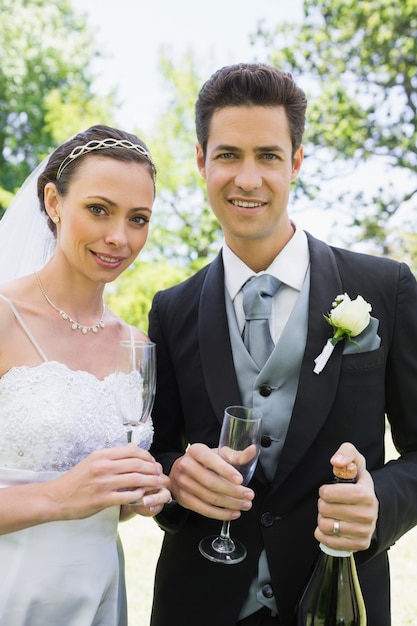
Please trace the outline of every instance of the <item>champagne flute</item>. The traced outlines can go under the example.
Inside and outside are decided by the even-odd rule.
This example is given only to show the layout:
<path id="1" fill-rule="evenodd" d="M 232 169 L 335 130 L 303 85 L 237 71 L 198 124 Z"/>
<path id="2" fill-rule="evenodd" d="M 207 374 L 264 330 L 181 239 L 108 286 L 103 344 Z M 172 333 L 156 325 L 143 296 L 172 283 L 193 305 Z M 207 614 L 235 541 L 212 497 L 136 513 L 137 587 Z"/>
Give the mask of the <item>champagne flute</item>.
<path id="1" fill-rule="evenodd" d="M 238 406 L 230 406 L 225 410 L 219 442 L 218 453 L 221 457 L 236 468 L 243 475 L 243 485 L 247 485 L 253 476 L 259 455 L 262 417 L 261 412 L 255 409 Z M 200 541 L 199 548 L 201 555 L 214 562 L 228 564 L 235 564 L 241 562 L 246 557 L 247 551 L 244 545 L 236 540 L 232 540 L 230 534 L 230 521 L 224 521 L 219 536 L 207 536 Z"/>
<path id="2" fill-rule="evenodd" d="M 156 349 L 155 343 L 136 340 L 125 340 L 119 342 L 119 346 L 114 386 L 115 401 L 117 410 L 126 429 L 128 442 L 138 443 L 141 427 L 150 415 L 154 401 L 156 386 Z"/>
<path id="3" fill-rule="evenodd" d="M 116 407 L 126 430 L 128 443 L 132 442 L 140 445 L 140 433 L 141 429 L 151 413 L 154 401 L 156 386 L 156 345 L 150 342 L 135 340 L 122 340 L 119 344 L 114 384 L 114 394 Z M 138 506 L 142 504 L 142 499 L 130 504 Z"/>

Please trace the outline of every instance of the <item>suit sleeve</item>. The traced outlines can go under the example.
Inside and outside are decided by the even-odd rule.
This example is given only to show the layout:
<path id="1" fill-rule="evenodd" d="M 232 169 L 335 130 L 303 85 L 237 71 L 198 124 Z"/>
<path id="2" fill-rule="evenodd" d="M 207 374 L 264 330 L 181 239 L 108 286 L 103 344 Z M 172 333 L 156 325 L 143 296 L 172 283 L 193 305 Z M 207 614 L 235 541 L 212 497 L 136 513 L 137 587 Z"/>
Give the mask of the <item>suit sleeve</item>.
<path id="1" fill-rule="evenodd" d="M 160 300 L 163 295 L 160 291 L 154 299 L 149 316 L 149 338 L 156 343 L 157 351 L 157 388 L 155 402 L 152 414 L 155 430 L 154 439 L 151 448 L 151 452 L 163 468 L 165 473 L 169 474 L 172 464 L 176 459 L 184 454 L 186 444 L 183 437 L 184 427 L 181 405 L 174 367 L 171 361 L 160 318 Z M 169 325 L 165 332 L 170 332 Z"/>
<path id="2" fill-rule="evenodd" d="M 183 435 L 184 427 L 180 397 L 174 368 L 169 355 L 168 345 L 161 321 L 161 312 L 164 311 L 167 319 L 164 318 L 166 334 L 172 330 L 169 321 L 166 308 L 161 305 L 161 301 L 167 293 L 160 292 L 155 295 L 149 315 L 149 337 L 157 345 L 157 391 L 152 415 L 154 426 L 154 439 L 150 451 L 156 460 L 161 463 L 164 473 L 168 475 L 175 460 L 184 454 L 186 445 Z M 165 506 L 160 514 L 156 517 L 156 521 L 163 530 L 174 534 L 185 522 L 189 513 L 177 503 L 173 503 Z"/>
<path id="3" fill-rule="evenodd" d="M 386 373 L 386 414 L 390 425 L 394 444 L 399 454 L 399 458 L 388 463 L 382 468 L 373 473 L 376 493 L 380 505 L 377 529 L 377 540 L 371 549 L 373 554 L 389 547 L 406 532 L 417 524 L 417 288 L 415 279 L 406 265 L 400 263 L 397 296 L 396 302 L 389 305 L 395 308 L 394 323 L 392 337 L 387 356 Z"/>

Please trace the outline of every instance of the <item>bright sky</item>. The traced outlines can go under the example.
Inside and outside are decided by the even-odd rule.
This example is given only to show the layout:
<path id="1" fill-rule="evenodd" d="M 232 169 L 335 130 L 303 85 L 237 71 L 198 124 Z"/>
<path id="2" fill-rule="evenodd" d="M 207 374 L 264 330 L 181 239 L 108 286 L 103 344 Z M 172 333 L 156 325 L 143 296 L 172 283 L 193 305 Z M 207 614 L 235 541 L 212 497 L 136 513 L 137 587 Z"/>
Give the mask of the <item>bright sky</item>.
<path id="1" fill-rule="evenodd" d="M 87 13 L 89 25 L 95 30 L 95 39 L 108 57 L 96 66 L 104 88 L 117 87 L 117 95 L 123 106 L 116 123 L 127 129 L 140 128 L 145 134 L 151 128 L 161 100 L 161 79 L 157 69 L 159 51 L 163 45 L 172 49 L 173 60 L 180 58 L 181 54 L 190 49 L 195 51 L 197 69 L 201 65 L 203 77 L 206 71 L 207 77 L 220 66 L 237 62 L 254 61 L 256 52 L 249 42 L 249 35 L 255 31 L 260 20 L 264 20 L 271 29 L 282 21 L 300 19 L 302 12 L 302 0 L 214 0 L 202 3 L 191 0 L 73 0 L 74 9 Z"/>
<path id="2" fill-rule="evenodd" d="M 219 67 L 232 63 L 269 60 L 260 55 L 265 52 L 250 45 L 250 35 L 256 32 L 260 20 L 271 30 L 284 21 L 296 21 L 302 19 L 302 0 L 213 0 L 203 3 L 192 0 L 72 0 L 75 10 L 86 13 L 89 25 L 93 28 L 95 40 L 106 57 L 95 66 L 95 72 L 101 76 L 96 86 L 106 92 L 114 86 L 117 90 L 117 96 L 122 105 L 115 122 L 127 130 L 139 130 L 146 142 L 163 100 L 163 82 L 158 70 L 159 52 L 163 46 L 172 50 L 172 61 L 179 60 L 182 54 L 190 49 L 194 52 L 198 71 L 206 78 Z M 296 216 L 297 223 L 315 235 L 328 239 L 333 224 L 326 215 L 310 206 L 308 210 Z"/>
<path id="3" fill-rule="evenodd" d="M 232 63 L 258 60 L 268 61 L 261 55 L 265 52 L 250 45 L 249 35 L 255 33 L 260 20 L 271 30 L 284 21 L 299 21 L 302 17 L 302 0 L 210 0 L 202 3 L 195 0 L 72 0 L 75 10 L 87 13 L 87 19 L 94 32 L 94 38 L 105 57 L 96 64 L 95 69 L 100 78 L 96 86 L 104 92 L 115 87 L 121 107 L 115 123 L 127 130 L 139 130 L 146 141 L 163 102 L 163 82 L 158 70 L 159 51 L 164 47 L 172 50 L 172 61 L 179 60 L 182 54 L 190 49 L 194 52 L 198 71 L 205 78 L 221 66 Z M 297 217 L 297 222 L 319 236 L 331 238 L 333 219 L 310 206 L 301 219 Z M 363 167 L 353 184 L 363 187 L 369 179 L 370 174 Z"/>

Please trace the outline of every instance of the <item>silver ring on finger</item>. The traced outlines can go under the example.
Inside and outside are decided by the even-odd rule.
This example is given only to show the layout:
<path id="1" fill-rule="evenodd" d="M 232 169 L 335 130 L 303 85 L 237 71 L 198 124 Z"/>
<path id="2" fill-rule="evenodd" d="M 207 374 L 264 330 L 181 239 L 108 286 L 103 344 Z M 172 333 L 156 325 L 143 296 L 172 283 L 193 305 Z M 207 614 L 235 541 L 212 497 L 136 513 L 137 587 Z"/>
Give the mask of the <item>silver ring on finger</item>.
<path id="1" fill-rule="evenodd" d="M 333 534 L 336 538 L 337 537 L 339 536 L 340 528 L 340 521 L 338 520 L 334 520 L 333 529 Z"/>

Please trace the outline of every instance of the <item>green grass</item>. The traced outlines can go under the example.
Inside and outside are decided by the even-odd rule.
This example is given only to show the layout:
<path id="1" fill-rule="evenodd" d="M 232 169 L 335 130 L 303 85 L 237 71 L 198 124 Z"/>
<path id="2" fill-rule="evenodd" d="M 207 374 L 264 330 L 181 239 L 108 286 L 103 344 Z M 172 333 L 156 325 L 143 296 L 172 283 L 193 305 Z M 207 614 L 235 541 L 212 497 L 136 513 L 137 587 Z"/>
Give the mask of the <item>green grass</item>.
<path id="1" fill-rule="evenodd" d="M 153 583 L 155 568 L 163 536 L 162 532 L 152 519 L 138 516 L 119 525 L 125 555 L 126 579 L 128 600 L 129 626 L 149 626 L 152 600 Z"/>

